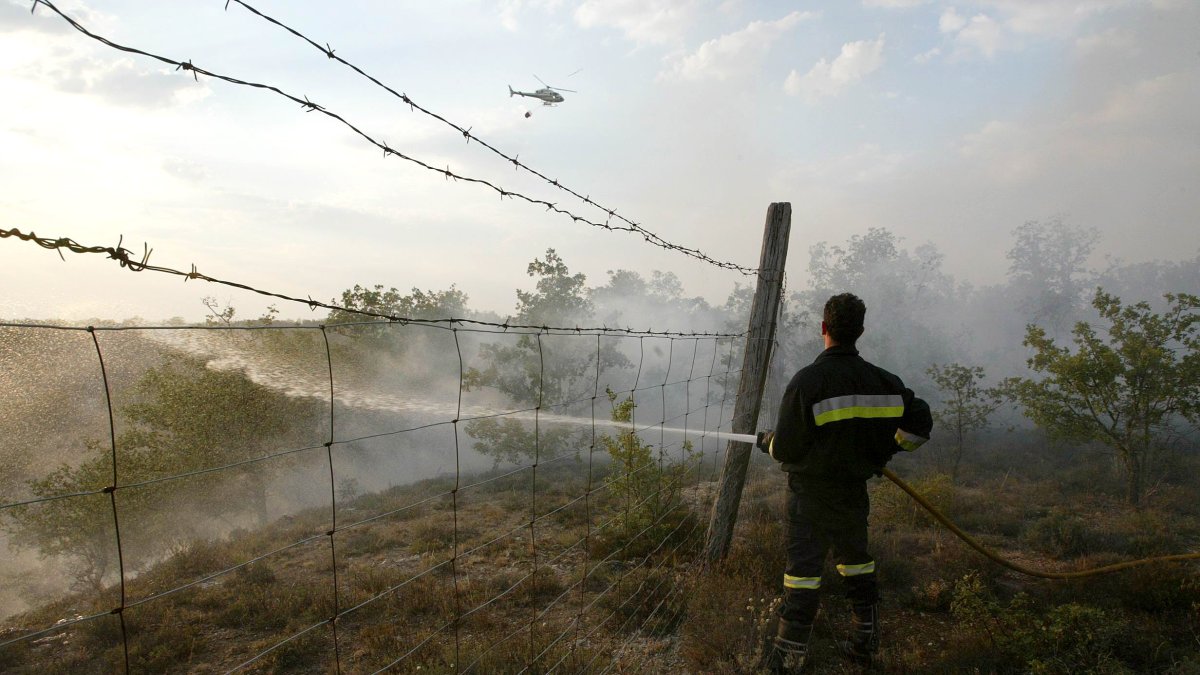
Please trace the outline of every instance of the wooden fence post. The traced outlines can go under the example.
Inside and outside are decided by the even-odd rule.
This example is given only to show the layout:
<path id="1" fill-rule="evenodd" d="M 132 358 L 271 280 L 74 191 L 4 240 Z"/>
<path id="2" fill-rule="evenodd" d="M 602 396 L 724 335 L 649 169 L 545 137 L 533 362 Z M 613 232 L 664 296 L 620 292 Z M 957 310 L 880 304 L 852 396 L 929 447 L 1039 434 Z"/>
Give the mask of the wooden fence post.
<path id="1" fill-rule="evenodd" d="M 732 422 L 732 433 L 753 434 L 756 430 L 775 333 L 790 232 L 791 208 L 789 202 L 771 203 L 767 212 L 757 285 L 752 307 L 738 392 Z M 708 530 L 703 557 L 705 565 L 723 560 L 729 549 L 753 444 L 731 440 L 727 446 L 722 472 Z"/>

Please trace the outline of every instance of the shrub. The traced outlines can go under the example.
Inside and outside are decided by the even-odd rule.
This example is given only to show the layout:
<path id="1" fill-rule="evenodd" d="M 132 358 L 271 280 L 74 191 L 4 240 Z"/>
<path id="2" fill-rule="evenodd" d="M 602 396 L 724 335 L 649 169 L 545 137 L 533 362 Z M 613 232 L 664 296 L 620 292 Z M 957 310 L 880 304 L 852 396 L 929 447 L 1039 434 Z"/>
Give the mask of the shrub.
<path id="1" fill-rule="evenodd" d="M 1116 552 L 1139 557 L 1144 557 L 1168 554 L 1174 551 L 1176 544 L 1184 533 L 1180 531 L 1182 523 L 1175 522 L 1159 511 L 1147 508 L 1119 513 L 1113 523 L 1108 528 L 1110 549 Z"/>
<path id="2" fill-rule="evenodd" d="M 594 533 L 592 554 L 602 558 L 617 553 L 621 559 L 628 560 L 646 556 L 657 550 L 669 551 L 693 535 L 699 524 L 682 496 L 682 483 L 694 456 L 690 441 L 683 444 L 684 460 L 670 465 L 654 457 L 652 445 L 644 444 L 631 427 L 635 405 L 632 396 L 618 403 L 616 394 L 608 389 L 608 397 L 613 406 L 612 420 L 627 426 L 616 437 L 604 436 L 600 442 L 612 459 L 612 471 L 607 479 L 609 493 L 613 496 L 607 507 L 609 518 L 604 528 Z"/>
<path id="3" fill-rule="evenodd" d="M 1155 563 L 1132 568 L 1124 571 L 1088 578 L 1083 583 L 1084 592 L 1106 606 L 1140 610 L 1158 613 L 1167 611 L 1184 613 L 1200 601 L 1200 572 L 1195 564 L 1183 564 Z"/>
<path id="4" fill-rule="evenodd" d="M 1103 548 L 1097 536 L 1090 531 L 1082 517 L 1064 509 L 1055 507 L 1048 514 L 1032 522 L 1021 534 L 1022 542 L 1052 556 L 1059 557 L 1069 556 L 1073 557 L 1099 551 Z"/>
<path id="5" fill-rule="evenodd" d="M 1104 673 L 1122 673 L 1131 671 L 1116 657 L 1116 649 L 1129 632 L 1128 622 L 1099 608 L 1069 602 L 1040 612 L 1025 594 L 1019 594 L 1006 603 L 997 599 L 977 575 L 969 574 L 960 579 L 955 588 L 951 609 L 954 616 L 965 628 L 985 637 L 981 642 L 990 646 L 993 652 L 992 657 L 1008 659 L 1012 669 L 1044 675 L 1065 675 L 1081 672 Z"/>
<path id="6" fill-rule="evenodd" d="M 885 529 L 910 528 L 930 525 L 936 522 L 928 512 L 910 496 L 890 481 L 878 483 L 871 496 L 871 516 L 874 524 Z M 910 485 L 945 515 L 952 517 L 956 495 L 954 486 L 950 476 L 943 474 L 934 474 L 930 476 L 909 481 Z"/>

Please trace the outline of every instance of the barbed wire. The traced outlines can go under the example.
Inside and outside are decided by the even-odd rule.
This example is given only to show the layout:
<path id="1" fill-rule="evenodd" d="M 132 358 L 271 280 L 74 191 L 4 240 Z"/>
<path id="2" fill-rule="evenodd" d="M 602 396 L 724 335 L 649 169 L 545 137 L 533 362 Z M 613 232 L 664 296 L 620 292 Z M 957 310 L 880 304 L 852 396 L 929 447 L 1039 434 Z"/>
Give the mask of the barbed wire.
<path id="1" fill-rule="evenodd" d="M 117 434 L 116 413 L 100 338 L 107 331 L 136 330 L 229 330 L 272 331 L 286 328 L 273 326 L 77 327 L 0 322 L 0 327 L 26 329 L 86 330 L 94 346 L 105 394 L 104 404 L 109 421 L 111 480 L 99 489 L 41 496 L 0 505 L 0 516 L 17 517 L 30 508 L 106 494 L 111 516 L 119 597 L 115 608 L 39 629 L 7 631 L 0 640 L 0 649 L 115 616 L 119 624 L 119 643 L 124 673 L 140 668 L 146 651 L 131 647 L 143 625 L 139 621 L 127 625 L 126 612 L 155 603 L 181 602 L 179 593 L 201 590 L 253 565 L 282 560 L 285 553 L 307 545 L 328 545 L 328 560 L 311 574 L 328 574 L 329 602 L 314 603 L 312 610 L 286 620 L 268 642 L 252 641 L 254 653 L 239 656 L 231 672 L 265 662 L 314 639 L 329 640 L 333 670 L 364 667 L 354 631 L 382 614 L 389 599 L 409 588 L 420 594 L 422 583 L 448 573 L 453 607 L 446 621 L 416 628 L 403 653 L 374 672 L 403 667 L 420 669 L 420 654 L 431 645 L 444 644 L 453 631 L 453 672 L 467 672 L 483 663 L 493 650 L 523 634 L 524 672 L 539 669 L 556 656 L 553 651 L 573 629 L 577 637 L 551 670 L 559 667 L 601 628 L 626 611 L 638 612 L 653 599 L 663 598 L 609 655 L 611 665 L 657 615 L 669 598 L 683 594 L 686 580 L 665 572 L 644 599 L 641 595 L 650 578 L 631 576 L 649 568 L 671 568 L 682 563 L 675 556 L 698 532 L 698 519 L 673 521 L 686 507 L 678 498 L 685 482 L 694 476 L 698 486 L 705 461 L 705 439 L 729 424 L 725 417 L 732 364 L 726 359 L 719 401 L 712 393 L 719 349 L 746 339 L 746 333 L 647 331 L 602 326 L 585 328 L 484 321 L 465 318 L 416 318 L 346 307 L 272 292 L 202 274 L 194 264 L 188 272 L 150 264 L 151 248 L 146 244 L 140 257 L 123 247 L 123 237 L 115 247 L 86 246 L 68 238 L 49 239 L 15 229 L 0 229 L 0 238 L 16 238 L 56 252 L 65 260 L 64 251 L 80 254 L 102 254 L 133 272 L 151 271 L 224 285 L 295 303 L 364 318 L 384 320 L 398 329 L 409 325 L 450 331 L 458 359 L 458 395 L 453 418 L 388 432 L 339 436 L 338 405 L 351 405 L 337 386 L 328 325 L 288 328 L 321 331 L 328 402 L 326 440 L 318 445 L 277 449 L 255 456 L 158 476 L 126 476 Z M 139 575 L 136 562 L 126 563 L 126 537 L 139 535 L 132 498 L 124 507 L 118 497 L 164 483 L 237 471 L 279 472 L 283 458 L 297 458 L 322 449 L 328 478 L 328 527 L 321 532 L 253 552 L 242 562 L 224 561 L 217 571 L 201 568 L 197 578 L 172 580 L 171 588 L 126 589 L 126 582 Z M 446 426 L 453 430 L 454 460 L 453 488 L 374 515 L 345 517 L 339 511 L 338 465 L 334 453 L 362 440 Z M 372 525 L 449 500 L 450 538 L 447 557 L 375 593 L 351 581 L 353 553 L 346 553 L 338 538 Z M 459 333 L 533 335 L 536 346 L 536 399 L 524 408 L 479 416 L 464 409 L 465 367 Z M 638 397 L 659 388 L 659 443 L 647 446 L 649 460 L 640 466 L 610 469 L 611 474 L 597 480 L 593 456 L 602 437 L 597 435 L 596 401 L 600 399 L 602 337 L 638 340 L 638 359 L 632 385 L 608 393 L 632 403 L 627 429 L 619 434 L 641 445 L 640 434 L 650 432 L 655 425 L 637 417 Z M 494 477 L 464 482 L 460 442 L 460 425 L 491 418 L 514 419 L 532 413 L 531 463 Z M 608 209 L 609 219 L 616 217 L 630 226 L 593 223 L 549 204 L 498 188 L 492 184 L 434 168 L 382 145 L 337 115 L 306 99 L 297 98 L 272 86 L 243 81 L 115 43 L 86 30 L 47 0 L 34 0 L 51 9 L 78 31 L 115 49 L 153 58 L 182 70 L 271 91 L 339 121 L 385 151 L 450 177 L 488 185 L 505 196 L 522 198 L 595 226 L 637 232 L 656 245 L 675 249 L 719 266 L 748 271 L 669 243 Z M 477 535 L 460 533 L 461 495 L 502 480 L 517 480 L 528 473 L 528 512 L 502 534 L 479 543 Z M 550 424 L 550 411 L 589 404 L 591 429 L 585 490 L 582 495 L 562 497 L 549 489 L 547 471 L 560 469 L 580 452 L 552 452 L 544 443 L 543 420 Z M 547 364 L 543 336 L 553 335 L 596 340 L 595 379 L 590 396 L 557 402 L 545 400 Z M 467 559 L 525 536 L 527 532 L 527 553 L 518 557 L 521 565 L 528 564 L 527 574 L 489 598 L 465 583 Z M 528 620 L 516 618 L 516 630 L 481 646 L 476 636 L 467 633 L 467 620 L 486 612 L 511 613 L 523 603 L 528 605 Z M 582 575 L 546 603 L 542 602 L 538 585 L 547 579 L 557 583 L 558 566 L 579 557 Z M 581 535 L 572 542 L 547 534 L 555 521 L 581 505 L 586 515 Z M 652 371 L 647 373 L 648 384 L 642 384 L 647 359 L 646 338 L 670 338 L 661 382 Z M 694 340 L 687 379 L 672 378 L 678 338 Z M 584 617 L 607 597 L 613 597 L 610 613 L 581 638 Z M 703 421 L 698 431 L 702 450 L 694 457 L 686 456 L 690 418 L 703 411 Z M 713 355 L 707 374 L 696 373 L 697 354 L 702 340 L 711 344 Z M 684 408 L 673 416 L 668 410 L 667 387 L 684 387 Z M 620 544 L 598 559 L 592 548 L 596 537 L 619 538 Z M 675 504 L 646 523 L 631 516 L 656 507 L 665 498 Z M 664 478 L 668 450 L 678 447 L 681 472 Z M 683 418 L 683 442 L 666 442 L 665 427 Z M 628 487 L 629 481 L 653 478 L 651 492 L 634 494 Z M 702 407 L 692 405 L 692 382 L 706 381 Z M 589 588 L 589 583 L 602 568 L 609 583 L 599 594 Z M 612 639 L 620 640 L 636 614 L 631 614 L 615 628 Z M 612 517 L 596 523 L 597 507 L 605 505 Z M 552 615 L 555 628 L 559 634 L 542 636 Z M 588 668 L 607 653 L 602 649 L 594 649 Z M 337 323 L 338 329 L 381 323 Z M 649 536 L 645 554 L 631 552 Z M 715 427 L 709 421 L 710 408 L 718 408 Z M 668 580 L 672 584 L 665 597 L 658 594 Z M 515 164 L 547 180 L 543 176 L 512 159 Z M 674 526 L 665 533 L 660 530 L 665 524 Z M 527 616 L 522 610 L 511 616 Z"/>
<path id="2" fill-rule="evenodd" d="M 562 208 L 552 202 L 528 196 L 516 191 L 507 189 L 485 179 L 475 178 L 454 172 L 448 167 L 437 167 L 390 147 L 387 142 L 376 139 L 342 116 L 312 101 L 306 96 L 296 96 L 273 85 L 249 81 L 213 72 L 193 64 L 192 60 L 182 61 L 117 43 L 91 31 L 61 10 L 51 0 L 33 0 L 31 12 L 41 5 L 47 7 L 80 33 L 113 49 L 150 58 L 192 74 L 197 81 L 200 74 L 233 84 L 272 92 L 299 105 L 307 112 L 317 112 L 340 123 L 383 152 L 383 157 L 394 156 L 450 179 L 488 187 L 502 198 L 515 198 L 567 217 L 576 222 L 611 231 L 627 231 L 641 236 L 649 243 L 668 250 L 674 250 L 720 268 L 733 270 L 748 276 L 758 275 L 757 270 L 718 260 L 697 250 L 674 244 L 617 214 L 615 209 L 601 207 L 608 216 L 604 222 L 594 221 Z M 416 107 L 406 96 L 400 95 L 415 111 Z M 626 224 L 622 225 L 612 223 L 615 217 Z M 329 57 L 341 60 L 328 49 Z M 511 158 L 514 165 L 520 166 L 515 158 Z M 469 141 L 471 137 L 469 132 L 464 132 Z M 596 203 L 585 197 L 586 203 Z"/>
<path id="3" fill-rule="evenodd" d="M 746 275 L 756 275 L 758 270 L 715 260 L 697 249 L 672 243 L 635 222 L 594 200 L 588 195 L 582 194 L 520 161 L 517 156 L 510 156 L 471 132 L 471 127 L 465 127 L 421 106 L 405 93 L 401 93 L 337 54 L 327 41 L 324 46 L 296 29 L 261 11 L 243 0 L 226 0 L 226 11 L 231 2 L 238 4 L 253 14 L 279 27 L 310 45 L 328 58 L 344 65 L 409 106 L 410 110 L 422 113 L 448 126 L 464 137 L 469 145 L 472 140 L 506 161 L 513 164 L 516 169 L 523 170 L 537 177 L 548 184 L 573 196 L 587 204 L 596 207 L 628 225 L 631 231 L 642 235 L 648 242 L 665 249 L 678 251 L 690 256 L 720 267 L 738 271 Z"/>
<path id="4" fill-rule="evenodd" d="M 151 271 L 182 277 L 186 280 L 198 280 L 248 291 L 260 295 L 307 306 L 314 312 L 317 308 L 404 324 L 418 324 L 450 329 L 464 330 L 463 326 L 476 326 L 502 330 L 511 333 L 528 330 L 532 334 L 557 334 L 561 335 L 596 334 L 620 336 L 675 337 L 708 337 L 728 339 L 744 338 L 746 333 L 729 333 L 702 331 L 689 332 L 642 330 L 628 328 L 561 326 L 486 321 L 461 317 L 433 318 L 409 317 L 317 301 L 310 296 L 302 298 L 256 288 L 246 284 L 216 278 L 199 272 L 195 265 L 187 272 L 167 267 L 149 264 L 149 258 L 153 250 L 146 244 L 141 259 L 134 257 L 131 251 L 122 247 L 123 237 L 115 247 L 86 246 L 66 237 L 54 238 L 42 237 L 31 231 L 26 233 L 16 228 L 8 229 L 0 228 L 0 239 L 15 238 L 58 252 L 61 258 L 63 250 L 81 254 L 103 254 L 116 261 L 120 267 L 136 272 Z M 246 327 L 231 326 L 226 329 L 239 330 Z M 98 329 L 113 330 L 117 327 L 94 327 Z M 352 321 L 337 325 L 355 325 Z"/>

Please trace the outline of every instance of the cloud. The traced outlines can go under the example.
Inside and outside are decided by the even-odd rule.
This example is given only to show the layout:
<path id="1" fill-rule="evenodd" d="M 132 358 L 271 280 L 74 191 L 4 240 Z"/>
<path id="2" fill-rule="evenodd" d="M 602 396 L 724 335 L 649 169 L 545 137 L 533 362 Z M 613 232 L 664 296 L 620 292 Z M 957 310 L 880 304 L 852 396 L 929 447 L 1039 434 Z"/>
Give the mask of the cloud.
<path id="1" fill-rule="evenodd" d="M 791 71 L 784 83 L 784 91 L 791 95 L 802 95 L 810 103 L 839 94 L 843 89 L 853 84 L 882 66 L 884 59 L 882 53 L 886 37 L 882 34 L 875 40 L 865 40 L 843 44 L 839 55 L 831 63 L 822 58 L 803 77 L 795 70 Z"/>
<path id="2" fill-rule="evenodd" d="M 1002 17 L 1005 28 L 1019 34 L 1044 35 L 1066 37 L 1075 33 L 1083 23 L 1097 15 L 1134 4 L 1136 0 L 983 0 L 983 5 L 992 8 L 995 14 Z"/>
<path id="3" fill-rule="evenodd" d="M 31 17 L 27 3 L 23 9 L 7 0 L 0 0 L 0 33 L 13 33 L 6 41 L 26 59 L 21 69 L 21 77 L 66 93 L 88 95 L 112 104 L 150 109 L 166 107 L 201 99 L 211 94 L 208 83 L 195 81 L 188 75 L 144 58 L 126 56 L 81 37 L 79 33 L 49 9 L 40 5 Z M 117 19 L 90 9 L 81 3 L 69 0 L 60 3 L 67 14 L 99 33 L 111 33 L 118 29 Z"/>
<path id="4" fill-rule="evenodd" d="M 942 53 L 940 47 L 934 47 L 927 51 L 913 57 L 913 61 L 919 64 L 925 64 L 931 61 Z"/>
<path id="5" fill-rule="evenodd" d="M 901 171 L 911 159 L 901 153 L 889 151 L 874 143 L 863 143 L 846 152 L 791 163 L 768 177 L 768 184 L 774 193 L 794 195 L 804 203 L 834 204 L 847 199 L 848 195 L 870 193 L 885 189 L 897 181 L 905 179 L 906 171 Z"/>
<path id="6" fill-rule="evenodd" d="M 892 9 L 903 8 L 909 8 L 927 4 L 931 0 L 863 0 L 863 5 L 869 7 L 880 7 Z"/>
<path id="7" fill-rule="evenodd" d="M 1177 107 L 1181 101 L 1191 99 L 1192 105 L 1185 107 L 1190 112 L 1182 114 L 1183 120 L 1194 113 L 1196 103 L 1200 103 L 1200 97 L 1188 93 L 1196 78 L 1179 73 L 1169 73 L 1144 79 L 1125 87 L 1114 90 L 1099 108 L 1083 120 L 1088 124 L 1103 127 L 1121 126 L 1143 128 L 1177 129 L 1182 130 L 1188 128 L 1188 124 L 1179 124 L 1180 119 L 1170 120 L 1180 115 Z"/>
<path id="8" fill-rule="evenodd" d="M 939 31 L 944 34 L 951 35 L 955 46 L 953 57 L 961 57 L 976 53 L 992 59 L 1003 44 L 1004 34 L 1001 24 L 986 14 L 977 14 L 969 19 L 958 13 L 955 7 L 949 7 L 940 14 L 938 22 Z"/>
<path id="9" fill-rule="evenodd" d="M 575 9 L 574 17 L 577 24 L 584 29 L 609 27 L 619 29 L 626 38 L 640 45 L 657 45 L 677 43 L 681 41 L 686 30 L 695 19 L 700 8 L 698 0 L 586 0 Z"/>
<path id="10" fill-rule="evenodd" d="M 939 16 L 939 30 L 943 33 L 953 33 L 962 29 L 967 23 L 966 19 L 957 13 L 957 10 L 953 7 L 949 7 Z"/>
<path id="11" fill-rule="evenodd" d="M 561 0 L 502 0 L 499 4 L 499 16 L 502 27 L 512 32 L 520 31 L 520 15 L 527 9 L 539 9 L 545 12 L 550 12 L 558 8 L 561 4 Z"/>
<path id="12" fill-rule="evenodd" d="M 1053 183 L 1063 175 L 1081 172 L 1111 171 L 1126 174 L 1139 172 L 1134 167 L 1140 158 L 1153 157 L 1162 164 L 1152 171 L 1163 174 L 1175 171 L 1177 180 L 1179 166 L 1190 166 L 1193 172 L 1200 162 L 1179 149 L 1179 138 L 1195 135 L 1196 125 L 1190 113 L 1200 102 L 1195 74 L 1172 73 L 1141 79 L 1115 87 L 1088 109 L 1082 109 L 1069 116 L 1015 121 L 992 120 L 977 131 L 964 136 L 959 146 L 959 152 L 990 179 L 1004 183 Z"/>
<path id="13" fill-rule="evenodd" d="M 959 13 L 955 7 L 949 7 L 940 14 L 938 22 L 939 31 L 950 36 L 955 46 L 954 56 L 959 58 L 977 54 L 990 59 L 1003 50 L 1020 48 L 1023 42 L 1029 39 L 1048 39 L 1067 40 L 1084 30 L 1088 23 L 1100 15 L 1143 3 L 1145 0 L 977 0 L 974 5 L 981 10 L 969 19 Z M 1092 36 L 1090 40 L 1083 40 L 1079 47 L 1084 50 L 1101 45 L 1102 40 L 1113 38 L 1110 30 L 1108 35 Z M 1157 9 L 1164 9 L 1160 4 L 1151 2 Z"/>
<path id="14" fill-rule="evenodd" d="M 816 13 L 795 11 L 775 21 L 754 21 L 741 30 L 705 42 L 693 53 L 673 59 L 669 69 L 660 74 L 660 79 L 675 79 L 691 81 L 710 80 L 724 81 L 745 75 L 753 70 L 762 60 L 774 42 L 788 31 L 801 22 L 815 17 Z"/>
<path id="15" fill-rule="evenodd" d="M 201 182 L 207 178 L 207 172 L 203 165 L 195 161 L 184 158 L 168 158 L 163 160 L 161 166 L 166 173 L 187 182 Z"/>
<path id="16" fill-rule="evenodd" d="M 59 16 L 45 7 L 38 7 L 31 13 L 32 2 L 26 1 L 17 4 L 11 0 L 0 0 L 0 34 L 10 32 L 27 31 L 51 34 L 75 34 L 75 30 Z M 64 12 L 81 23 L 99 30 L 110 27 L 115 23 L 113 18 L 88 8 L 81 2 L 55 2 Z"/>
<path id="17" fill-rule="evenodd" d="M 206 82 L 198 83 L 185 73 L 166 70 L 148 70 L 141 68 L 133 59 L 125 58 L 111 60 L 75 55 L 56 62 L 48 62 L 41 65 L 37 77 L 60 91 L 96 96 L 107 102 L 119 105 L 146 108 L 162 108 L 200 100 L 208 96 L 212 91 Z"/>
<path id="18" fill-rule="evenodd" d="M 954 41 L 960 48 L 959 53 L 965 50 L 973 50 L 990 59 L 1001 49 L 1004 37 L 1001 25 L 994 19 L 984 14 L 980 14 L 971 18 L 957 34 Z"/>
<path id="19" fill-rule="evenodd" d="M 1115 51 L 1125 53 L 1135 53 L 1138 49 L 1137 42 L 1131 35 L 1117 28 L 1111 28 L 1102 32 L 1089 34 L 1077 38 L 1074 43 L 1075 53 L 1077 57 L 1085 58 L 1099 52 L 1106 51 Z"/>

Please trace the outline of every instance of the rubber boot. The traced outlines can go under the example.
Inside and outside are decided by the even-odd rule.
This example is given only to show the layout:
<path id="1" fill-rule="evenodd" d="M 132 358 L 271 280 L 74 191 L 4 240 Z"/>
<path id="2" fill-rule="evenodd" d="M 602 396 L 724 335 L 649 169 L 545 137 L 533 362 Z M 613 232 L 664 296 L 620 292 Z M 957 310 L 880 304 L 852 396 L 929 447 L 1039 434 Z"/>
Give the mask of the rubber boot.
<path id="1" fill-rule="evenodd" d="M 870 664 L 879 649 L 880 637 L 880 626 L 878 608 L 877 604 L 853 606 L 853 613 L 854 628 L 849 641 L 842 643 L 843 652 L 853 660 L 863 664 Z"/>
<path id="2" fill-rule="evenodd" d="M 811 623 L 805 624 L 779 619 L 777 633 L 770 646 L 770 651 L 767 661 L 767 671 L 773 675 L 797 675 L 801 673 L 807 661 L 809 643 L 813 627 Z"/>

